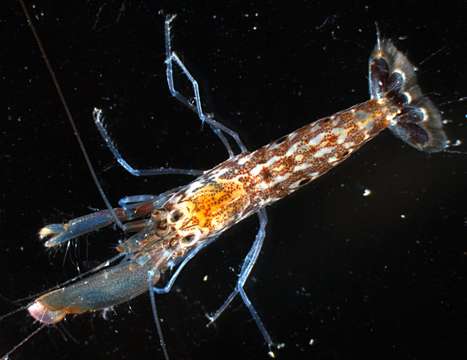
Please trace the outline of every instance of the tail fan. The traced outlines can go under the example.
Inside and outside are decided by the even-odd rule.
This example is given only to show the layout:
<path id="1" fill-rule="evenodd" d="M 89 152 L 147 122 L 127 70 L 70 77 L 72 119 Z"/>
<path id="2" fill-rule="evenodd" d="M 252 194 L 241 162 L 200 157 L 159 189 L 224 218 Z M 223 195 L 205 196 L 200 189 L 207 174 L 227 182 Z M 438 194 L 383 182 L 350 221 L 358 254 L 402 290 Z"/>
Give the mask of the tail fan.
<path id="1" fill-rule="evenodd" d="M 369 60 L 369 86 L 371 99 L 387 99 L 400 108 L 401 112 L 388 128 L 398 137 L 419 151 L 430 152 L 441 152 L 448 146 L 448 141 L 442 126 L 442 118 L 438 109 L 427 97 L 423 95 L 417 83 L 414 66 L 409 61 L 406 56 L 399 51 L 389 39 L 380 39 L 378 33 L 378 40 Z"/>

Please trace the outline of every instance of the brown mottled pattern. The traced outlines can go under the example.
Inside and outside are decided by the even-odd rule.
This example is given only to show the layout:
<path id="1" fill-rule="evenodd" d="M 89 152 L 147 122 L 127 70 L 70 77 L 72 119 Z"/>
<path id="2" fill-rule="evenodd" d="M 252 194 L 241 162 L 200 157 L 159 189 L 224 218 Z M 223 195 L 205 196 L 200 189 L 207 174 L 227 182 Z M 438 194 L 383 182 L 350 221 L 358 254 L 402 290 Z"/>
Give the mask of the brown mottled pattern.
<path id="1" fill-rule="evenodd" d="M 120 251 L 130 253 L 134 260 L 130 265 L 109 267 L 67 287 L 49 292 L 35 301 L 28 309 L 32 316 L 43 323 L 50 324 L 61 321 L 67 314 L 90 311 L 125 301 L 147 289 L 147 275 L 149 270 L 157 269 L 153 283 L 158 281 L 160 274 L 172 265 L 172 260 L 182 258 L 201 241 L 220 233 L 257 210 L 282 198 L 325 173 L 348 157 L 366 142 L 388 127 L 401 110 L 386 103 L 385 99 L 371 100 L 305 126 L 288 135 L 253 152 L 240 154 L 220 164 L 177 192 L 159 209 L 154 209 L 145 229 L 129 238 L 118 247 Z M 108 280 L 118 285 L 108 291 Z"/>
<path id="2" fill-rule="evenodd" d="M 374 137 L 388 126 L 391 120 L 399 113 L 399 109 L 391 106 L 383 100 L 370 100 L 307 125 L 253 152 L 239 155 L 220 164 L 205 175 L 213 182 L 218 178 L 224 180 L 236 180 L 243 184 L 250 203 L 245 209 L 244 214 L 238 220 L 262 207 L 280 199 L 327 172 L 347 158 L 365 143 Z"/>
<path id="3" fill-rule="evenodd" d="M 251 153 L 243 153 L 227 160 L 207 172 L 188 185 L 171 199 L 164 207 L 169 211 L 178 210 L 185 214 L 177 228 L 180 236 L 194 236 L 199 240 L 223 231 L 255 211 L 280 199 L 295 191 L 302 186 L 319 177 L 344 160 L 364 144 L 388 126 L 400 110 L 389 104 L 383 99 L 368 101 L 305 126 Z"/>

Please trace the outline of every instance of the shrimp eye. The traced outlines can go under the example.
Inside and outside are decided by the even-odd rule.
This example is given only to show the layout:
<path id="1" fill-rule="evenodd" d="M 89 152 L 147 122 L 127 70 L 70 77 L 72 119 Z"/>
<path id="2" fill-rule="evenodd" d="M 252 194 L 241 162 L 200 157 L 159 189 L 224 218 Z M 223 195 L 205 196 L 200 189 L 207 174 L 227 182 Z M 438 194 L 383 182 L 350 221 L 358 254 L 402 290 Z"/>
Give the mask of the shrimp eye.
<path id="1" fill-rule="evenodd" d="M 167 225 L 167 220 L 164 219 L 159 222 L 157 227 L 159 228 L 157 229 L 163 230 L 167 229 L 168 223 Z"/>
<path id="2" fill-rule="evenodd" d="M 158 222 L 162 221 L 166 216 L 165 212 L 161 211 L 157 209 L 153 211 L 151 216 L 152 216 L 153 219 Z"/>
<path id="3" fill-rule="evenodd" d="M 176 222 L 182 218 L 183 216 L 183 212 L 177 209 L 173 211 L 172 211 L 170 215 L 170 221 L 172 222 Z"/>

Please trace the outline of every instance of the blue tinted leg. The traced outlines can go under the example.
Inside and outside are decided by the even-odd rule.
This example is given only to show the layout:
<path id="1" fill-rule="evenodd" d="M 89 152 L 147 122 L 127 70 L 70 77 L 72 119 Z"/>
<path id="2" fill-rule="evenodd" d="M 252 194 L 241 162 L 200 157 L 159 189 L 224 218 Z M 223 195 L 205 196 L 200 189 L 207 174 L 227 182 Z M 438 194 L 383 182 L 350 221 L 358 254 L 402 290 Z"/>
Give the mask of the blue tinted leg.
<path id="1" fill-rule="evenodd" d="M 229 135 L 235 141 L 241 152 L 246 152 L 247 149 L 236 132 L 230 129 L 217 121 L 210 114 L 205 114 L 202 108 L 201 100 L 198 83 L 187 68 L 179 58 L 176 53 L 172 51 L 171 42 L 171 23 L 176 15 L 166 16 L 165 25 L 166 59 L 166 73 L 168 85 L 171 95 L 196 113 L 203 124 L 207 123 L 215 134 L 217 135 L 226 148 L 230 157 L 234 156 L 234 153 L 227 139 L 225 138 L 224 133 Z M 194 104 L 174 88 L 173 67 L 173 63 L 175 63 L 190 82 L 192 86 L 194 94 Z"/>
<path id="2" fill-rule="evenodd" d="M 189 169 L 167 168 L 162 167 L 158 168 L 150 169 L 137 169 L 131 166 L 123 157 L 120 153 L 115 144 L 114 144 L 103 123 L 104 119 L 102 114 L 102 110 L 95 108 L 93 112 L 94 121 L 97 128 L 100 134 L 104 140 L 107 146 L 112 153 L 117 162 L 127 171 L 134 176 L 151 176 L 171 174 L 179 174 L 197 176 L 201 175 L 204 172 L 201 170 Z"/>
<path id="3" fill-rule="evenodd" d="M 153 285 L 153 280 L 155 276 L 155 273 L 149 270 L 148 275 L 148 280 L 149 294 L 153 316 L 155 323 L 160 343 L 161 348 L 163 352 L 164 358 L 165 360 L 169 360 L 169 357 L 166 344 L 164 338 L 161 325 L 160 322 L 156 305 L 155 296 L 154 292 L 152 291 Z"/>
<path id="4" fill-rule="evenodd" d="M 135 231 L 144 225 L 144 221 L 136 222 L 131 220 L 144 218 L 149 214 L 152 209 L 159 206 L 164 203 L 173 192 L 180 188 L 175 188 L 156 196 L 152 195 L 138 195 L 125 197 L 119 200 L 119 207 L 111 210 L 103 210 L 75 218 L 65 223 L 57 224 L 50 224 L 42 228 L 39 232 L 40 239 L 45 241 L 44 245 L 47 247 L 52 247 L 63 244 L 88 233 L 96 231 L 115 223 L 114 216 L 121 222 L 126 222 L 120 226 L 123 231 Z"/>
<path id="5" fill-rule="evenodd" d="M 49 247 L 54 247 L 65 243 L 71 240 L 91 232 L 93 232 L 115 223 L 115 217 L 120 222 L 129 220 L 126 214 L 122 209 L 116 208 L 116 209 L 96 211 L 96 212 L 75 218 L 65 223 L 57 224 L 50 224 L 40 229 L 39 234 L 40 239 L 44 241 L 44 246 Z M 122 230 L 126 226 L 122 224 Z"/>
<path id="6" fill-rule="evenodd" d="M 167 294 L 171 289 L 176 279 L 184 267 L 193 257 L 197 255 L 198 252 L 217 239 L 220 235 L 217 235 L 212 238 L 203 242 L 203 243 L 192 250 L 188 254 L 180 264 L 167 283 L 163 288 L 152 287 L 152 291 L 157 294 Z"/>
<path id="7" fill-rule="evenodd" d="M 122 198 L 118 201 L 119 206 L 125 209 L 131 207 L 131 206 L 139 203 L 143 203 L 157 200 L 158 196 L 152 195 L 147 194 L 149 195 L 144 194 L 146 195 L 136 195 L 126 196 Z"/>
<path id="8" fill-rule="evenodd" d="M 154 207 L 159 207 L 163 205 L 173 193 L 179 190 L 185 186 L 180 186 L 171 189 L 162 193 L 158 195 L 150 195 L 150 194 L 126 196 L 122 198 L 118 201 L 119 206 L 125 209 L 132 209 L 140 204 L 149 202 L 153 202 Z"/>
<path id="9" fill-rule="evenodd" d="M 162 350 L 163 350 L 164 358 L 165 360 L 169 360 L 168 354 L 160 323 L 156 305 L 155 294 L 164 294 L 169 293 L 176 279 L 186 264 L 202 249 L 217 239 L 220 236 L 216 236 L 212 238 L 207 240 L 197 247 L 190 251 L 183 261 L 180 264 L 175 272 L 171 277 L 168 282 L 163 288 L 159 288 L 152 285 L 153 283 L 153 279 L 155 274 L 151 272 L 148 273 L 148 281 L 149 293 L 153 315 Z"/>
<path id="10" fill-rule="evenodd" d="M 273 343 L 271 338 L 263 323 L 253 305 L 247 296 L 243 288 L 244 285 L 249 276 L 258 257 L 262 247 L 266 233 L 265 229 L 268 220 L 266 211 L 263 209 L 258 212 L 259 224 L 259 228 L 254 242 L 245 259 L 241 269 L 240 275 L 234 290 L 229 295 L 225 301 L 218 310 L 208 317 L 210 321 L 208 325 L 217 320 L 219 316 L 223 313 L 233 300 L 239 294 L 261 333 L 270 350 L 272 349 Z"/>
<path id="11" fill-rule="evenodd" d="M 261 319 L 253 305 L 246 294 L 243 288 L 239 288 L 239 293 L 245 305 L 249 311 L 263 337 L 263 338 L 267 345 L 269 350 L 269 355 L 274 358 L 274 353 L 271 349 L 274 347 L 274 343 L 262 320 Z"/>

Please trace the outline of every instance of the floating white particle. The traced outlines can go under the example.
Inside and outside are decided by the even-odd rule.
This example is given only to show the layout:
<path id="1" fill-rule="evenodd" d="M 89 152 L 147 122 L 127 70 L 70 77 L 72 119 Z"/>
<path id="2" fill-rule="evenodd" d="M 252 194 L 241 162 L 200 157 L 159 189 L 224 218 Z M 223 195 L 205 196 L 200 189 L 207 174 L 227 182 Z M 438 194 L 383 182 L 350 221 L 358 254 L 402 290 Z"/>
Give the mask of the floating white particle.
<path id="1" fill-rule="evenodd" d="M 312 346 L 314 344 L 315 340 L 316 339 L 311 338 L 309 342 L 309 345 Z"/>
<path id="2" fill-rule="evenodd" d="M 208 278 L 208 275 L 205 275 L 203 278 L 203 282 L 207 282 Z"/>
<path id="3" fill-rule="evenodd" d="M 372 191 L 369 189 L 364 189 L 363 196 L 366 197 L 371 195 Z"/>
<path id="4" fill-rule="evenodd" d="M 405 220 L 406 216 L 405 214 L 401 214 L 400 216 L 403 220 L 404 218 Z"/>

